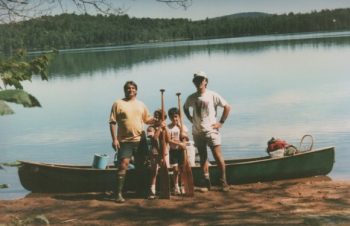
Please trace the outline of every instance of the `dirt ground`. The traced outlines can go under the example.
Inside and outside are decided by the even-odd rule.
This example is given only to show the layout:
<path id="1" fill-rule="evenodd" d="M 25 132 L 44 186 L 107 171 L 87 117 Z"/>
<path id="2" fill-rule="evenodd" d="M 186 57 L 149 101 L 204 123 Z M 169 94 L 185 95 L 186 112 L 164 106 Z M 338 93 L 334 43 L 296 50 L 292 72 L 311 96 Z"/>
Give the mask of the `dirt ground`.
<path id="1" fill-rule="evenodd" d="M 221 192 L 214 188 L 212 191 L 204 193 L 197 191 L 194 198 L 176 196 L 172 196 L 170 200 L 159 199 L 155 200 L 149 200 L 130 194 L 126 194 L 127 202 L 123 204 L 114 203 L 110 195 L 98 193 L 68 194 L 31 194 L 24 198 L 18 200 L 0 201 L 0 226 L 7 225 L 126 225 L 240 225 L 350 225 L 350 181 L 332 181 L 327 177 L 301 179 L 231 186 L 229 192 Z"/>

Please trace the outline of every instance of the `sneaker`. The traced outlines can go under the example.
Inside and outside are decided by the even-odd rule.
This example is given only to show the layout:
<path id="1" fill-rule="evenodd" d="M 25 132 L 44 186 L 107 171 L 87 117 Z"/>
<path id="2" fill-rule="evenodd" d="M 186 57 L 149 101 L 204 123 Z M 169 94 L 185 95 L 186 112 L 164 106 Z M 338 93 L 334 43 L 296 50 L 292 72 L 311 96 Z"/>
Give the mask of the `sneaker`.
<path id="1" fill-rule="evenodd" d="M 208 192 L 209 191 L 207 187 L 200 187 L 199 186 L 198 191 L 203 192 L 201 193 Z"/>
<path id="2" fill-rule="evenodd" d="M 180 189 L 182 195 L 185 195 L 186 194 L 184 186 L 183 185 Z"/>
<path id="3" fill-rule="evenodd" d="M 175 188 L 174 191 L 174 195 L 181 195 L 181 192 L 179 187 L 177 188 Z"/>
<path id="4" fill-rule="evenodd" d="M 224 192 L 228 192 L 230 189 L 229 185 L 225 184 L 221 185 L 220 191 Z"/>
<path id="5" fill-rule="evenodd" d="M 148 197 L 147 199 L 152 200 L 156 199 L 156 195 L 155 194 L 151 192 Z"/>
<path id="6" fill-rule="evenodd" d="M 117 196 L 115 200 L 116 203 L 124 203 L 125 201 L 125 199 L 123 198 L 121 193 L 117 194 Z"/>

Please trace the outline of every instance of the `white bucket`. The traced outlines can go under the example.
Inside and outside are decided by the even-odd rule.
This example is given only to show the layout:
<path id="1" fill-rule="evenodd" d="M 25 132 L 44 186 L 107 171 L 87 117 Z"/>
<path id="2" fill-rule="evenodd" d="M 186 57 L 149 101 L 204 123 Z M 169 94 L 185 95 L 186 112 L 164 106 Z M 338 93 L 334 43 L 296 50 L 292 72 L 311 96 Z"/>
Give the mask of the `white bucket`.
<path id="1" fill-rule="evenodd" d="M 283 147 L 282 149 L 278 149 L 274 151 L 269 152 L 269 155 L 273 158 L 279 158 L 284 157 L 284 154 L 285 150 Z"/>

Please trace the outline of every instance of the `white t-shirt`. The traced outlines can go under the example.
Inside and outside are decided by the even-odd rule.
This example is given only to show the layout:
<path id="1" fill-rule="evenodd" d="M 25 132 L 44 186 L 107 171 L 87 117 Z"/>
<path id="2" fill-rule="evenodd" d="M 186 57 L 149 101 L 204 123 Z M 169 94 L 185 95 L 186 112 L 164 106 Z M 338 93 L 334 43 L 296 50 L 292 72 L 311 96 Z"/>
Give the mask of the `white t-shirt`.
<path id="1" fill-rule="evenodd" d="M 193 120 L 192 133 L 194 134 L 198 134 L 202 132 L 209 132 L 213 131 L 212 125 L 217 122 L 216 120 L 217 108 L 218 106 L 223 107 L 227 104 L 226 100 L 221 97 L 220 95 L 215 92 L 207 90 L 202 94 L 196 92 L 190 95 L 187 99 L 183 107 L 188 110 L 191 108 L 193 109 L 192 116 Z"/>
<path id="2" fill-rule="evenodd" d="M 168 129 L 171 141 L 172 140 L 179 141 L 180 139 L 180 128 L 178 126 L 174 126 L 172 127 L 170 123 L 168 126 Z M 170 143 L 169 142 L 170 149 L 177 149 L 179 148 L 178 145 L 177 145 Z M 188 130 L 186 126 L 184 124 L 183 127 L 183 131 L 186 133 L 188 133 Z"/>

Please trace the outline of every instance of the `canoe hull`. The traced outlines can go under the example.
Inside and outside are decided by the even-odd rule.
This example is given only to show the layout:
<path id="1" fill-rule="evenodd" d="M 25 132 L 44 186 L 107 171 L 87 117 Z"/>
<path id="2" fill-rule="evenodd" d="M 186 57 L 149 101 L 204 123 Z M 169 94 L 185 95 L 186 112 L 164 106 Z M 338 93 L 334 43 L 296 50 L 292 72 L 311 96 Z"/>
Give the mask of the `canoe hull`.
<path id="1" fill-rule="evenodd" d="M 309 177 L 313 176 L 326 175 L 331 172 L 335 159 L 335 150 L 333 146 L 329 148 L 322 149 L 282 158 L 267 158 L 258 160 L 238 162 L 226 165 L 227 177 L 228 184 L 241 184 L 261 182 L 288 179 Z M 219 170 L 214 166 L 210 171 L 210 176 L 213 184 L 219 184 Z M 196 178 L 199 174 L 198 172 L 194 178 Z"/>
<path id="2" fill-rule="evenodd" d="M 296 178 L 308 177 L 322 175 L 327 175 L 332 169 L 335 157 L 335 147 L 328 147 L 288 157 L 274 159 L 267 157 L 246 159 L 230 160 L 226 161 L 226 169 L 227 179 L 229 184 L 242 184 Z M 117 170 L 113 167 L 104 170 L 98 169 L 94 169 L 89 166 L 63 165 L 55 164 L 38 163 L 22 161 L 18 171 L 20 180 L 23 187 L 32 192 L 94 192 L 113 191 L 116 187 L 116 178 Z M 150 170 L 144 170 L 140 171 L 132 170 L 128 170 L 125 185 L 125 190 L 147 189 L 150 176 Z M 219 170 L 215 165 L 211 165 L 209 170 L 212 184 L 219 185 Z M 193 178 L 195 186 L 200 185 L 202 174 L 200 167 L 192 167 Z"/>

